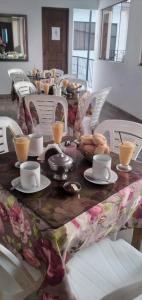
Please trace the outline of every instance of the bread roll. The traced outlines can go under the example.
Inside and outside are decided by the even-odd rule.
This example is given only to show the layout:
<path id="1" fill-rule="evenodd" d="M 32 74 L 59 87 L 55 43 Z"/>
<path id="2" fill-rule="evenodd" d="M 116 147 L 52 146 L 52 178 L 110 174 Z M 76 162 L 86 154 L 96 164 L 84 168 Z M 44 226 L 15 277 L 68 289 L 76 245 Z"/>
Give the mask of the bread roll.
<path id="1" fill-rule="evenodd" d="M 84 145 L 84 148 L 83 149 L 85 154 L 91 156 L 93 156 L 95 152 L 95 148 L 96 149 L 94 145 Z"/>
<path id="2" fill-rule="evenodd" d="M 98 145 L 100 146 L 96 147 L 95 154 L 104 154 L 105 150 L 105 147 L 102 145 Z"/>
<path id="3" fill-rule="evenodd" d="M 93 141 L 94 145 L 98 146 L 99 145 L 103 145 L 107 143 L 107 141 L 104 135 L 103 135 L 99 133 L 95 133 L 93 136 Z"/>
<path id="4" fill-rule="evenodd" d="M 110 149 L 108 145 L 107 145 L 105 149 L 105 153 L 104 151 L 105 154 L 110 154 Z"/>
<path id="5" fill-rule="evenodd" d="M 84 135 L 82 136 L 81 137 L 81 143 L 85 144 L 86 145 L 93 145 L 93 135 Z"/>

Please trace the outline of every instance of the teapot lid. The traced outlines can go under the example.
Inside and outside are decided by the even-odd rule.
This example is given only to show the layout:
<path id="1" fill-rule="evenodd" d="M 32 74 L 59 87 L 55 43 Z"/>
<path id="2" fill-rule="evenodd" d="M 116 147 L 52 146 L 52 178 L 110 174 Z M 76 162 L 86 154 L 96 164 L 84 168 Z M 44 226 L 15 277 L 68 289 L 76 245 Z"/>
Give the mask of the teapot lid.
<path id="1" fill-rule="evenodd" d="M 69 156 L 63 153 L 59 153 L 59 154 L 52 155 L 49 159 L 49 161 L 55 165 L 62 166 L 67 166 L 67 165 L 72 163 L 73 161 L 72 157 Z"/>

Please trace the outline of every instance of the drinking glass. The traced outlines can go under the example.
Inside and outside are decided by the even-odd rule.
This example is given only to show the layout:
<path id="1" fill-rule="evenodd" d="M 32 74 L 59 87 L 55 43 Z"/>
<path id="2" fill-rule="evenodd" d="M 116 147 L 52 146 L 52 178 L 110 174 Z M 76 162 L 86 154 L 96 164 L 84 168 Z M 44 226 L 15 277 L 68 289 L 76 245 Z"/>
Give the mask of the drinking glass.
<path id="1" fill-rule="evenodd" d="M 70 80 L 64 79 L 62 82 L 64 88 L 66 89 L 68 87 L 69 81 Z"/>
<path id="2" fill-rule="evenodd" d="M 16 167 L 20 167 L 20 164 L 23 162 L 27 161 L 29 151 L 30 139 L 28 136 L 17 136 L 19 137 L 14 137 L 14 139 L 13 140 L 16 153 L 18 161 L 15 165 Z"/>
<path id="3" fill-rule="evenodd" d="M 49 93 L 49 83 L 44 83 L 44 93 L 48 95 Z"/>
<path id="4" fill-rule="evenodd" d="M 121 171 L 128 172 L 132 170 L 132 167 L 130 166 L 130 162 L 132 158 L 135 148 L 135 144 L 133 142 L 127 141 L 122 141 L 124 142 L 120 144 L 119 151 L 119 156 L 120 164 L 119 164 L 116 166 L 117 170 Z"/>
<path id="5" fill-rule="evenodd" d="M 35 83 L 36 89 L 37 87 L 37 92 L 40 93 L 41 91 L 41 85 L 40 80 L 36 80 Z"/>
<path id="6" fill-rule="evenodd" d="M 52 126 L 53 137 L 54 141 L 56 144 L 60 144 L 62 140 L 64 125 L 64 123 L 60 121 L 57 121 L 53 123 Z"/>

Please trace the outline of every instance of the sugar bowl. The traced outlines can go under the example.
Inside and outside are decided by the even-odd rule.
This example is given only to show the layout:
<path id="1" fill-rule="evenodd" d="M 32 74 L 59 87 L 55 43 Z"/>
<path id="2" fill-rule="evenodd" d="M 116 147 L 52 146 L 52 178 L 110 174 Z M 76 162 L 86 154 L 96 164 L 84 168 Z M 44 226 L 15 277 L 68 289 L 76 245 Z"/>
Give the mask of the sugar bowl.
<path id="1" fill-rule="evenodd" d="M 71 168 L 73 164 L 73 158 L 63 153 L 58 153 L 60 154 L 56 154 L 49 157 L 48 162 L 51 169 L 51 170 L 55 172 L 53 176 L 54 179 L 57 180 L 62 181 L 67 179 L 67 174 L 68 172 Z"/>

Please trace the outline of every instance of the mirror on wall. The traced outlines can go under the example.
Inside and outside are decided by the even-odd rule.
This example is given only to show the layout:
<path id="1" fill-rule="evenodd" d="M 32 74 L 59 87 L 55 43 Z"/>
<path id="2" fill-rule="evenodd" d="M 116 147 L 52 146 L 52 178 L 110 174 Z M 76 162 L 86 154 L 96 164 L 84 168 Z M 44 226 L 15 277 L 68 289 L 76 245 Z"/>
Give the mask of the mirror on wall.
<path id="1" fill-rule="evenodd" d="M 27 34 L 27 19 L 26 15 L 12 15 L 0 14 L 0 61 L 27 61 L 28 59 L 28 53 Z"/>

